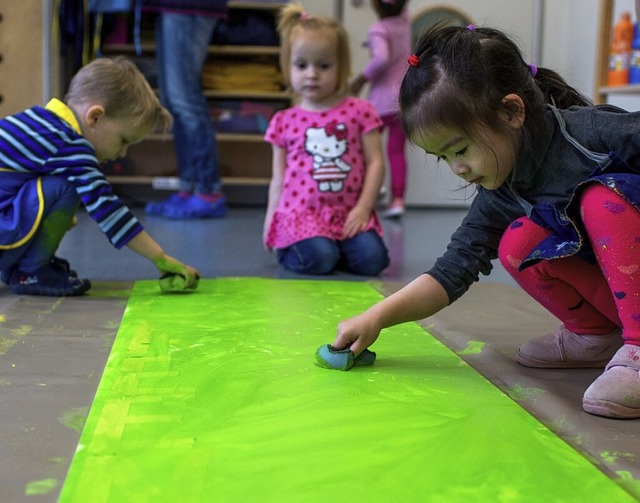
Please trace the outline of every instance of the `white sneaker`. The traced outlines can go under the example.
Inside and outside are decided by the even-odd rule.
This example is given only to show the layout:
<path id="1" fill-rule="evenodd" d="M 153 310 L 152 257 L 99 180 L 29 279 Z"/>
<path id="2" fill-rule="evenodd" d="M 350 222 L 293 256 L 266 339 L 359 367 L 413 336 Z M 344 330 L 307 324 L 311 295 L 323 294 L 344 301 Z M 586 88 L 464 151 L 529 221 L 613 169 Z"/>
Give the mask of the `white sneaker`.
<path id="1" fill-rule="evenodd" d="M 404 214 L 405 210 L 406 209 L 402 206 L 392 206 L 382 213 L 382 217 L 384 218 L 391 219 L 399 218 Z"/>

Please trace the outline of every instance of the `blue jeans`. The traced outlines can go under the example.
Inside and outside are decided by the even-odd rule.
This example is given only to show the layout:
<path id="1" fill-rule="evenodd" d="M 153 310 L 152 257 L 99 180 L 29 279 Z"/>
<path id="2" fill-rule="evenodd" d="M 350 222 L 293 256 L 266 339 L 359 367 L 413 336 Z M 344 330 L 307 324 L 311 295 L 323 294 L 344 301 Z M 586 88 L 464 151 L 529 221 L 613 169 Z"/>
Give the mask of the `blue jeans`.
<path id="1" fill-rule="evenodd" d="M 156 27 L 156 51 L 158 80 L 161 100 L 174 117 L 173 133 L 181 191 L 209 194 L 221 191 L 218 150 L 214 127 L 209 112 L 207 101 L 202 91 L 202 73 L 208 47 L 218 20 L 213 18 L 170 13 L 160 13 Z"/>
<path id="2" fill-rule="evenodd" d="M 337 241 L 322 237 L 315 237 L 300 241 L 285 249 L 279 249 L 276 253 L 279 264 L 288 269 L 298 273 L 319 275 L 329 273 L 336 269 L 342 269 L 355 274 L 369 276 L 376 276 L 389 265 L 389 258 L 386 246 L 377 232 L 370 230 L 345 240 Z"/>
<path id="3" fill-rule="evenodd" d="M 42 185 L 44 205 L 42 220 L 40 226 L 29 240 L 17 248 L 6 250 L 0 252 L 0 270 L 5 270 L 15 265 L 23 272 L 31 273 L 50 263 L 62 239 L 71 226 L 74 217 L 80 205 L 80 199 L 73 185 L 61 178 L 54 176 L 43 176 Z"/>

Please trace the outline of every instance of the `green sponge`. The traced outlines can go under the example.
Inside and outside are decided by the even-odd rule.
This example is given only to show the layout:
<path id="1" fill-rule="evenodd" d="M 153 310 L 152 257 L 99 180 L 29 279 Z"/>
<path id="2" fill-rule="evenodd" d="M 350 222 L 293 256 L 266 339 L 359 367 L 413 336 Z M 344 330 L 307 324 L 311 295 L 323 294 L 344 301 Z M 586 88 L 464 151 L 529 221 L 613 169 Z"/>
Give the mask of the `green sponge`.
<path id="1" fill-rule="evenodd" d="M 186 292 L 191 291 L 197 289 L 198 283 L 198 278 L 192 287 L 186 287 L 186 279 L 183 275 L 179 274 L 171 273 L 166 273 L 160 277 L 159 282 L 161 291 L 166 293 L 169 292 Z"/>
<path id="2" fill-rule="evenodd" d="M 376 353 L 365 349 L 361 354 L 356 357 L 352 351 L 348 348 L 341 350 L 334 349 L 330 344 L 325 344 L 316 350 L 316 358 L 317 362 L 321 367 L 345 371 L 350 369 L 354 366 L 371 366 L 375 361 L 376 357 Z"/>

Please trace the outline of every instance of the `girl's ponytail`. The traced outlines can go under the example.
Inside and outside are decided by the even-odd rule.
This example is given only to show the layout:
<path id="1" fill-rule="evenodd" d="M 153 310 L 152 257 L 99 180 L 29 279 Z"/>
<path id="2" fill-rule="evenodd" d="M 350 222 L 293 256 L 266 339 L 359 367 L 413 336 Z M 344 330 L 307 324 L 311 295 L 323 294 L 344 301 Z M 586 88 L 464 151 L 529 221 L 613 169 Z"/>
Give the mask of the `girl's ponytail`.
<path id="1" fill-rule="evenodd" d="M 568 108 L 575 105 L 580 106 L 589 106 L 593 104 L 590 99 L 580 93 L 566 82 L 559 74 L 552 70 L 545 68 L 538 68 L 535 77 L 536 83 L 544 95 L 546 102 L 562 109 Z"/>

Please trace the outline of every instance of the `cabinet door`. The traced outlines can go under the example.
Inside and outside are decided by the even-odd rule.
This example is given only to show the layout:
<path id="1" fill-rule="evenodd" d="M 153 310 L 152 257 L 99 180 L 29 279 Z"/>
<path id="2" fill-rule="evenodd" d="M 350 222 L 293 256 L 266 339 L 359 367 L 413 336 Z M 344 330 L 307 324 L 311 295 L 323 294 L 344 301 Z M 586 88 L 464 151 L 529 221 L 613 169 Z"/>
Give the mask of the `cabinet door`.
<path id="1" fill-rule="evenodd" d="M 51 77 L 54 73 L 52 67 L 53 62 L 52 57 L 58 55 L 50 39 L 51 9 L 47 2 L 6 0 L 0 0 L 0 115 L 4 116 L 12 114 L 37 104 L 43 104 L 58 89 L 51 89 Z"/>

